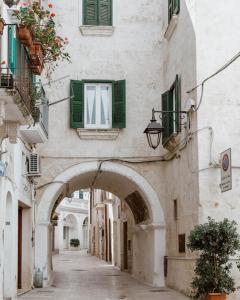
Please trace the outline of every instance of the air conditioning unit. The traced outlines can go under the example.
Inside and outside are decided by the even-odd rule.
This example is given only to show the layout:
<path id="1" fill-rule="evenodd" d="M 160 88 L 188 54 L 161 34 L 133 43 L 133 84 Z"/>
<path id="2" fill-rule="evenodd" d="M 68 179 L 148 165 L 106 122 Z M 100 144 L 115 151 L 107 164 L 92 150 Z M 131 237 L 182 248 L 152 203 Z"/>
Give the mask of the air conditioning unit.
<path id="1" fill-rule="evenodd" d="M 40 158 L 39 154 L 34 153 L 30 153 L 29 158 L 29 165 L 28 176 L 41 176 L 40 171 Z"/>

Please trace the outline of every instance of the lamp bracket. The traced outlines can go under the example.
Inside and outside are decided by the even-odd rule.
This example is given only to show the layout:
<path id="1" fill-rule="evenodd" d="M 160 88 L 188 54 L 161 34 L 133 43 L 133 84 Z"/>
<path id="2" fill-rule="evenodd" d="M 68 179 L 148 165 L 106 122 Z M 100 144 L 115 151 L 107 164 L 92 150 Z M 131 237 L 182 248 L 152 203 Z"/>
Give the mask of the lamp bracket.
<path id="1" fill-rule="evenodd" d="M 159 118 L 162 120 L 165 116 L 162 115 L 165 114 L 179 114 L 181 119 L 185 119 L 188 114 L 188 112 L 186 111 L 169 111 L 155 110 L 153 107 L 152 112 L 152 119 L 155 120 L 156 118 L 155 119 L 155 114 L 159 114 Z"/>

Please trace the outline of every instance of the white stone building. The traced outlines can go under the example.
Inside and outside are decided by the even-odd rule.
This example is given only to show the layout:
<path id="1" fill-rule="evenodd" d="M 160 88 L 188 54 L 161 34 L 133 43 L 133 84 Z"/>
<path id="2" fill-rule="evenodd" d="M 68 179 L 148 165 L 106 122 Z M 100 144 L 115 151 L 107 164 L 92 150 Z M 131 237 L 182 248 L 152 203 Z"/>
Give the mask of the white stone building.
<path id="1" fill-rule="evenodd" d="M 133 204 L 138 203 L 146 213 L 142 215 L 137 213 L 133 249 L 140 249 L 133 257 L 133 275 L 142 280 L 156 286 L 168 285 L 185 292 L 189 292 L 194 260 L 185 248 L 186 237 L 194 225 L 204 221 L 208 215 L 218 219 L 225 217 L 238 219 L 238 183 L 239 179 L 237 151 L 239 145 L 238 130 L 238 91 L 240 87 L 237 78 L 239 67 L 239 60 L 206 83 L 202 100 L 200 87 L 189 93 L 194 87 L 215 72 L 239 51 L 237 39 L 233 38 L 238 32 L 239 26 L 236 8 L 240 3 L 233 1 L 234 5 L 221 1 L 216 2 L 208 1 L 175 1 L 174 12 L 167 1 L 150 0 L 132 1 L 114 1 L 105 3 L 105 13 L 87 3 L 85 7 L 81 1 L 54 3 L 60 32 L 68 37 L 72 64 L 63 64 L 54 75 L 54 79 L 62 79 L 47 93 L 53 103 L 70 95 L 71 99 L 52 106 L 50 113 L 51 140 L 38 150 L 42 156 L 43 172 L 42 183 L 52 181 L 68 181 L 70 193 L 77 185 L 83 188 L 94 187 L 112 192 L 122 199 L 133 199 Z M 164 120 L 163 146 L 154 151 L 149 148 L 143 132 L 150 120 L 152 107 L 159 110 L 190 111 L 183 119 L 179 120 L 179 114 L 175 114 Z M 66 185 L 58 183 L 48 187 L 42 195 L 38 195 L 38 223 L 48 222 L 51 209 L 57 198 L 66 193 Z M 218 164 L 220 153 L 231 146 L 234 165 L 232 190 L 223 194 L 220 189 L 220 170 Z M 46 270 L 46 276 L 50 276 L 47 259 L 48 255 L 46 246 L 38 255 L 37 264 Z M 47 244 L 47 227 L 40 225 L 37 230 L 38 236 L 46 237 L 42 242 Z M 163 257 L 167 256 L 167 269 L 164 278 Z M 70 24 L 66 16 L 71 16 Z"/>
<path id="2" fill-rule="evenodd" d="M 57 204 L 78 189 L 100 189 L 116 195 L 126 207 L 133 218 L 131 242 L 132 255 L 131 272 L 138 279 L 154 286 L 169 286 L 188 294 L 193 273 L 194 258 L 186 248 L 186 239 L 194 225 L 204 222 L 209 215 L 218 220 L 226 217 L 239 221 L 240 207 L 239 201 L 240 161 L 238 153 L 239 145 L 240 111 L 239 100 L 240 84 L 238 79 L 240 71 L 239 46 L 238 36 L 240 25 L 238 13 L 239 1 L 180 0 L 176 1 L 156 0 L 120 0 L 92 1 L 88 0 L 58 1 L 52 0 L 59 32 L 69 40 L 68 50 L 71 56 L 71 63 L 63 62 L 52 76 L 50 85 L 43 86 L 51 104 L 49 114 L 49 139 L 44 145 L 37 145 L 37 152 L 41 157 L 41 177 L 37 180 L 36 195 L 36 230 L 34 234 L 35 266 L 44 272 L 45 285 L 50 283 L 53 275 L 51 264 L 52 247 L 51 238 L 53 214 Z M 155 151 L 148 146 L 146 137 L 143 133 L 150 120 L 152 109 L 176 112 L 164 114 L 162 123 L 164 130 L 161 144 Z M 11 193 L 15 203 L 13 217 L 13 236 L 17 237 L 17 201 L 29 198 L 19 196 L 22 184 L 13 185 L 7 176 L 1 179 L 1 206 L 5 207 Z M 220 188 L 220 153 L 228 148 L 232 148 L 232 190 L 223 193 Z M 19 149 L 25 146 L 19 141 L 15 147 L 4 140 L 1 152 L 9 151 L 0 160 L 11 161 L 11 150 L 20 159 Z M 8 216 L 3 207 L 0 224 L 1 230 L 8 230 Z M 4 256 L 3 243 L 0 239 L 1 273 L 8 258 Z M 3 95 L 4 121 L 9 119 L 5 103 L 10 100 Z M 2 43 L 2 58 L 7 44 Z M 15 273 L 17 260 L 12 260 Z M 48 5 L 51 1 L 43 0 L 43 5 Z M 47 78 L 42 78 L 44 84 L 48 82 Z M 121 267 L 121 257 L 117 263 Z M 31 185 L 28 191 L 30 199 Z"/>
<path id="3" fill-rule="evenodd" d="M 66 198 L 61 202 L 57 208 L 55 213 L 57 216 L 57 226 L 54 226 L 54 234 L 53 238 L 54 242 L 53 249 L 54 251 L 58 252 L 62 250 L 81 250 L 88 249 L 89 241 L 89 223 L 88 219 L 89 211 L 89 191 L 77 191 L 73 193 L 72 198 Z M 70 245 L 71 239 L 78 239 L 81 245 L 75 249 Z"/>
<path id="4" fill-rule="evenodd" d="M 48 136 L 47 114 L 48 106 L 40 106 L 40 118 L 35 118 L 35 110 L 32 105 L 31 89 L 37 84 L 38 78 L 33 76 L 29 63 L 25 48 L 16 38 L 16 21 L 12 17 L 12 10 L 2 1 L 0 1 L 0 14 L 5 22 L 3 33 L 0 38 L 0 59 L 1 63 L 0 68 L 0 158 L 2 175 L 0 179 L 0 293 L 0 299 L 16 299 L 17 294 L 31 289 L 33 284 L 34 264 L 34 248 L 35 238 L 34 234 L 35 226 L 36 207 L 35 202 L 35 176 L 39 176 L 40 172 L 35 164 L 39 157 L 35 153 L 35 148 L 38 143 L 42 143 L 46 141 Z M 44 90 L 41 96 L 44 97 Z"/>
<path id="5" fill-rule="evenodd" d="M 90 216 L 90 247 L 89 252 L 93 255 L 99 257 L 99 258 L 108 262 L 122 270 L 131 273 L 132 269 L 133 256 L 139 250 L 135 247 L 134 252 L 132 247 L 135 228 L 134 217 L 127 203 L 121 200 L 111 193 L 100 190 L 92 190 L 91 202 L 92 210 L 89 212 Z"/>

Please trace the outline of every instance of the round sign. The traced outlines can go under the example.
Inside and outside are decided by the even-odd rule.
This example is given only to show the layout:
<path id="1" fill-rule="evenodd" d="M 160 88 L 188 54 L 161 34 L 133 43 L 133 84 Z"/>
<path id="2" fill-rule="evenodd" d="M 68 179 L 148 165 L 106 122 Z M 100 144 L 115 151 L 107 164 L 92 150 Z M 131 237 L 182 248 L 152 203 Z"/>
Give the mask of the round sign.
<path id="1" fill-rule="evenodd" d="M 228 170 L 229 166 L 229 158 L 228 154 L 226 154 L 223 156 L 222 163 L 222 169 L 226 172 Z"/>

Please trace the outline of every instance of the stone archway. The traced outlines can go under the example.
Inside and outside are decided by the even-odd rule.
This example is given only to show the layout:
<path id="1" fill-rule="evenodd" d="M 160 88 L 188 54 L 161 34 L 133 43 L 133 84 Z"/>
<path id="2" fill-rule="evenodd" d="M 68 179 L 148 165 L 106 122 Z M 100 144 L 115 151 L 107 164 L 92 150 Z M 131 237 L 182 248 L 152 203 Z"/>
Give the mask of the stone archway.
<path id="1" fill-rule="evenodd" d="M 157 194 L 152 187 L 144 177 L 128 166 L 119 163 L 111 162 L 104 162 L 99 173 L 99 165 L 98 161 L 81 163 L 66 170 L 56 177 L 53 183 L 47 187 L 39 203 L 37 213 L 36 236 L 36 267 L 44 271 L 45 285 L 51 280 L 52 273 L 51 266 L 51 251 L 49 245 L 49 238 L 51 227 L 50 220 L 52 211 L 55 205 L 56 201 L 72 193 L 74 190 L 92 187 L 108 191 L 116 195 L 121 199 L 129 199 L 132 203 L 133 211 L 137 206 L 133 199 L 143 199 L 144 203 L 140 204 L 147 212 L 145 215 L 147 219 L 136 214 L 136 219 L 140 222 L 136 225 L 135 232 L 135 239 L 139 249 L 136 249 L 135 253 L 136 267 L 133 271 L 134 276 L 154 286 L 165 286 L 163 264 L 165 252 L 165 225 L 164 214 Z"/>

